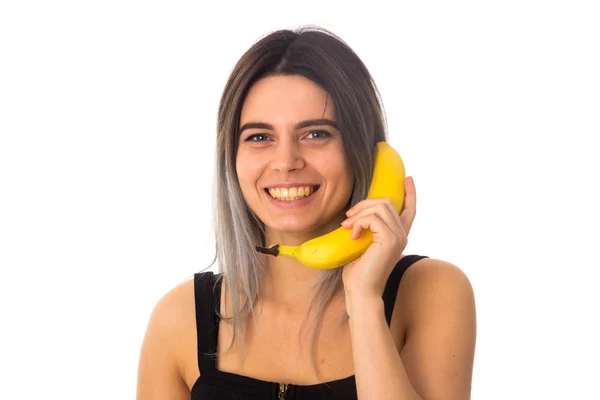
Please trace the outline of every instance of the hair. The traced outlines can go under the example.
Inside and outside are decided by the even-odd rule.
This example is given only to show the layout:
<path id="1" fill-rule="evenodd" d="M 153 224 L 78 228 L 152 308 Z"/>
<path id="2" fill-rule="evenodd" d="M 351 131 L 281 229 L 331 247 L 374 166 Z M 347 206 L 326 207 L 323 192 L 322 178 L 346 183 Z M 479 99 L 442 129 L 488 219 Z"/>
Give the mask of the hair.
<path id="1" fill-rule="evenodd" d="M 254 246 L 265 246 L 265 226 L 246 203 L 242 194 L 236 171 L 236 156 L 238 147 L 240 115 L 248 91 L 255 82 L 269 76 L 299 75 L 310 80 L 325 90 L 335 107 L 336 123 L 342 135 L 343 146 L 354 176 L 354 185 L 349 207 L 367 197 L 373 170 L 374 149 L 377 142 L 387 140 L 385 115 L 379 92 L 369 71 L 355 52 L 335 34 L 325 29 L 312 26 L 305 26 L 300 28 L 277 30 L 259 39 L 242 55 L 227 80 L 218 108 L 215 188 L 215 260 L 218 264 L 219 280 L 227 286 L 226 301 L 231 301 L 231 315 L 220 317 L 233 325 L 233 336 L 227 352 L 238 342 L 243 354 L 245 322 L 255 321 L 254 305 L 259 296 L 262 279 L 268 267 L 267 257 L 258 253 Z M 324 311 L 342 287 L 342 268 L 323 271 L 315 285 L 315 290 L 307 312 L 315 305 L 315 324 L 312 333 L 312 354 L 315 371 L 320 380 L 315 363 L 316 343 Z"/>

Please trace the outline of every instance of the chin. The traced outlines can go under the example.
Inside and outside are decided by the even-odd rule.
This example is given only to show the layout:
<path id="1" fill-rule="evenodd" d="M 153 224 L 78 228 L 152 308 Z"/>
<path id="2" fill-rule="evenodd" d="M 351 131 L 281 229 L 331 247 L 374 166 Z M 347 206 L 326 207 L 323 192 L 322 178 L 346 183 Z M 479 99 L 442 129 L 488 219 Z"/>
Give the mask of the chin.
<path id="1" fill-rule="evenodd" d="M 305 234 L 311 231 L 311 226 L 304 223 L 290 223 L 288 224 L 275 224 L 268 227 L 270 231 L 276 234 Z"/>
<path id="2" fill-rule="evenodd" d="M 319 224 L 315 222 L 311 223 L 305 220 L 301 221 L 295 220 L 293 221 L 288 221 L 271 224 L 266 225 L 271 237 L 288 237 L 295 242 L 299 241 L 303 242 L 326 233 L 336 227 L 332 226 L 330 230 L 327 225 Z M 295 237 L 297 240 L 291 239 Z"/>

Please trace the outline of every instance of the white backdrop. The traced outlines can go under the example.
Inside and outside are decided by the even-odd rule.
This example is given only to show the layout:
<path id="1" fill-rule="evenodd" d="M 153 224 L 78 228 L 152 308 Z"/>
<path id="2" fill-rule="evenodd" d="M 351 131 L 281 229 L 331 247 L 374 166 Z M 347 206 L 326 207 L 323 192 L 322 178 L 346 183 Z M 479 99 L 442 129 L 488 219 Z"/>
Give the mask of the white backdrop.
<path id="1" fill-rule="evenodd" d="M 452 261 L 467 273 L 475 289 L 478 315 L 478 337 L 472 399 L 600 399 L 599 292 L 594 272 L 598 269 L 600 146 L 592 143 L 600 132 L 600 14 L 595 1 L 451 1 L 388 3 L 382 1 L 228 2 L 69 1 L 10 1 L 0 3 L 0 399 L 134 399 L 139 350 L 150 312 L 161 295 L 212 261 L 211 206 L 216 110 L 220 93 L 237 58 L 261 35 L 278 28 L 317 23 L 336 32 L 366 61 L 382 93 L 389 121 L 391 143 L 399 150 L 417 186 L 418 212 L 407 251 Z"/>

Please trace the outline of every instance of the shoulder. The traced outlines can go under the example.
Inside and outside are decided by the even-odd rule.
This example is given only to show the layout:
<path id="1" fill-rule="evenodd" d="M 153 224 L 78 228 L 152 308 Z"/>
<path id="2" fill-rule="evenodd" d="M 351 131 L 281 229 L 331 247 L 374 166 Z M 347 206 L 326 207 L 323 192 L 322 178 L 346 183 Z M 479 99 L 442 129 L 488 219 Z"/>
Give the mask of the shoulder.
<path id="1" fill-rule="evenodd" d="M 160 297 L 151 311 L 143 341 L 140 356 L 138 370 L 138 393 L 169 391 L 184 393 L 186 386 L 183 378 L 186 374 L 185 367 L 186 354 L 190 352 L 190 346 L 195 343 L 195 320 L 194 279 L 189 279 L 172 288 Z"/>
<path id="2" fill-rule="evenodd" d="M 404 272 L 397 288 L 396 300 L 393 309 L 392 320 L 390 326 L 397 344 L 400 349 L 405 341 L 408 331 L 415 331 L 414 326 L 430 325 L 431 319 L 441 323 L 440 317 L 442 313 L 451 323 L 452 319 L 462 318 L 465 324 L 475 324 L 475 299 L 473 287 L 466 273 L 457 265 L 448 261 L 434 258 L 426 257 L 413 262 Z"/>
<path id="3" fill-rule="evenodd" d="M 427 257 L 419 260 L 414 265 L 407 269 L 401 282 L 404 291 L 409 291 L 412 295 L 416 295 L 424 289 L 449 290 L 455 293 L 458 288 L 460 294 L 473 294 L 473 289 L 470 280 L 464 271 L 457 265 L 448 261 L 434 258 Z"/>
<path id="4" fill-rule="evenodd" d="M 168 352 L 165 356 L 171 357 L 180 369 L 181 361 L 187 359 L 190 352 L 190 346 L 195 345 L 196 339 L 196 302 L 203 299 L 197 299 L 196 290 L 202 288 L 203 292 L 202 297 L 207 296 L 206 290 L 209 286 L 208 282 L 212 282 L 212 272 L 198 273 L 173 287 L 163 294 L 154 305 L 149 318 L 146 334 L 148 345 L 153 352 L 153 345 L 161 347 L 162 351 Z"/>
<path id="5" fill-rule="evenodd" d="M 457 265 L 445 260 L 430 258 L 423 258 L 407 269 L 403 277 L 398 290 L 398 298 L 400 303 L 409 307 L 403 310 L 406 316 L 417 318 L 422 314 L 435 313 L 446 307 L 458 307 L 468 312 L 474 312 L 475 307 L 474 290 L 470 280 L 464 271 Z"/>
<path id="6" fill-rule="evenodd" d="M 196 301 L 201 302 L 207 297 L 212 295 L 212 291 L 216 275 L 212 272 L 198 273 L 182 282 L 168 291 L 158 300 L 153 309 L 150 321 L 155 323 L 155 327 L 165 331 L 174 331 L 189 326 L 190 319 L 195 323 Z"/>
<path id="7" fill-rule="evenodd" d="M 424 258 L 408 268 L 400 284 L 396 309 L 401 316 L 402 324 L 396 324 L 396 333 L 403 336 L 401 355 L 407 371 L 411 375 L 415 388 L 423 397 L 456 399 L 467 398 L 470 391 L 476 339 L 476 314 L 474 290 L 468 277 L 460 267 L 448 261 L 430 258 Z M 431 380 L 430 376 L 437 376 L 436 380 Z"/>
<path id="8" fill-rule="evenodd" d="M 154 306 L 150 315 L 147 328 L 147 335 L 156 338 L 160 338 L 161 345 L 170 344 L 174 347 L 177 342 L 175 339 L 188 330 L 190 326 L 195 327 L 195 309 L 194 286 L 194 279 L 188 279 L 169 290 L 160 297 Z"/>
<path id="9" fill-rule="evenodd" d="M 194 314 L 194 279 L 188 279 L 174 287 L 161 296 L 153 308 L 150 321 L 153 327 L 165 332 L 172 332 L 181 329 L 182 324 L 190 314 Z"/>

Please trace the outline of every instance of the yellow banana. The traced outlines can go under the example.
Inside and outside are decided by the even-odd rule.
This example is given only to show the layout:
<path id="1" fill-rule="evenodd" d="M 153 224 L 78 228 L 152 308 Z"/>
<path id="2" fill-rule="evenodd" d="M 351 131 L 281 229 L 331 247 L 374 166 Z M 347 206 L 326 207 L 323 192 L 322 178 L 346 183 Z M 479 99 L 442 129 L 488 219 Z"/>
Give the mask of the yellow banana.
<path id="1" fill-rule="evenodd" d="M 342 266 L 359 258 L 372 243 L 372 231 L 364 230 L 359 238 L 355 240 L 351 238 L 352 228 L 339 227 L 331 232 L 309 240 L 298 246 L 290 246 L 282 244 L 277 244 L 269 248 L 257 246 L 256 250 L 264 254 L 275 256 L 281 255 L 291 257 L 296 259 L 308 267 L 320 269 L 330 269 Z M 378 142 L 376 148 L 376 152 L 374 168 L 371 184 L 367 198 L 390 198 L 398 212 L 402 210 L 405 194 L 404 181 L 406 177 L 405 169 L 403 161 L 399 154 L 386 142 Z"/>

